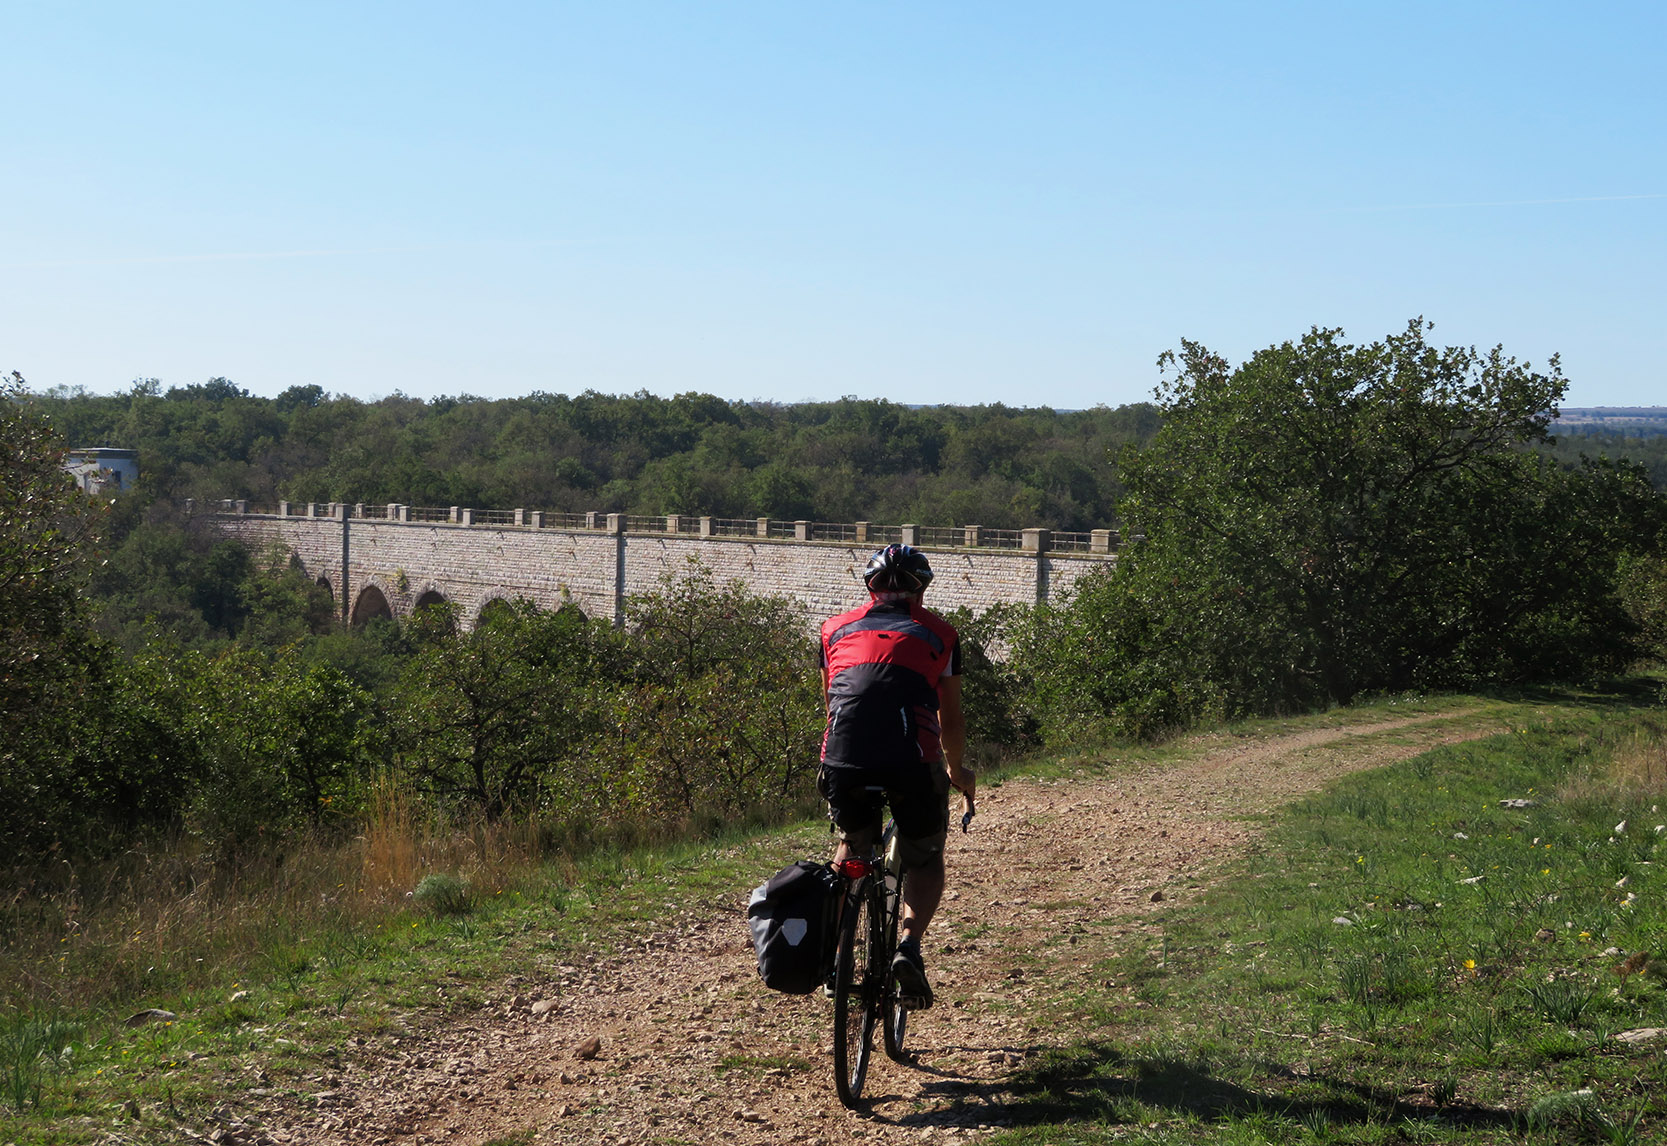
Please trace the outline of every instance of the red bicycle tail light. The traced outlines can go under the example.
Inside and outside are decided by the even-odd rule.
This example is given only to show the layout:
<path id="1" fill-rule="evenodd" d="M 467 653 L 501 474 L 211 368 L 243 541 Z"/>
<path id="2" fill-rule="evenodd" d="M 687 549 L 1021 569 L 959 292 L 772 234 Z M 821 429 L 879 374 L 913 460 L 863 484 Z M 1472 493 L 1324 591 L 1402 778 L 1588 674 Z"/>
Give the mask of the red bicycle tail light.
<path id="1" fill-rule="evenodd" d="M 872 865 L 868 860 L 859 858 L 847 858 L 839 864 L 839 873 L 846 879 L 859 879 L 868 875 L 872 869 Z"/>

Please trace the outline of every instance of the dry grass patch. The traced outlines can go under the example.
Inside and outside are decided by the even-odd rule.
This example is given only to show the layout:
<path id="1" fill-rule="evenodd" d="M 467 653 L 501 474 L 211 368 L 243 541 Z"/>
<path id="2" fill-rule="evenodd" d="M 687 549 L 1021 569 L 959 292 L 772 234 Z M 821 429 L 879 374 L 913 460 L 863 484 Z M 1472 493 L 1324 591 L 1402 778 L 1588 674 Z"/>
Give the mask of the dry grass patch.
<path id="1" fill-rule="evenodd" d="M 1620 735 L 1598 767 L 1570 776 L 1557 790 L 1555 796 L 1559 801 L 1577 804 L 1593 802 L 1638 802 L 1659 800 L 1667 796 L 1667 728 L 1653 721 L 1645 721 Z"/>

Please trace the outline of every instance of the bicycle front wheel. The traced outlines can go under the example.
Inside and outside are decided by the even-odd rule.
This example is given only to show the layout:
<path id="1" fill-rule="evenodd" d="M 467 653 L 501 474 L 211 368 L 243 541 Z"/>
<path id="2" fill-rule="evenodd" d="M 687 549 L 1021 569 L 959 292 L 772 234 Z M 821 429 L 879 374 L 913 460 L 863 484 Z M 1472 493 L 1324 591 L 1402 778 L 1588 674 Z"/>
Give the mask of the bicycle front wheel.
<path id="1" fill-rule="evenodd" d="M 854 1108 L 858 1106 L 870 1055 L 872 1031 L 878 1014 L 880 982 L 870 973 L 873 936 L 869 895 L 865 892 L 849 896 L 845 902 L 836 962 L 834 1005 L 834 1062 L 837 1091 L 842 1104 Z"/>

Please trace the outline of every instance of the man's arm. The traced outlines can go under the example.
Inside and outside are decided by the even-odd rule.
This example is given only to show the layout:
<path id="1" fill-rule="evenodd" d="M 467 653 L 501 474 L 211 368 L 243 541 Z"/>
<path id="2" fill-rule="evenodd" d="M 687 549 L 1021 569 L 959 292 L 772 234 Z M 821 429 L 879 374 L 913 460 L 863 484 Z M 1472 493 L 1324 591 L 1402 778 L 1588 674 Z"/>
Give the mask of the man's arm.
<path id="1" fill-rule="evenodd" d="M 962 707 L 962 679 L 958 675 L 942 678 L 939 685 L 939 718 L 943 753 L 952 786 L 968 797 L 975 795 L 976 774 L 963 766 L 966 738 L 964 713 Z"/>

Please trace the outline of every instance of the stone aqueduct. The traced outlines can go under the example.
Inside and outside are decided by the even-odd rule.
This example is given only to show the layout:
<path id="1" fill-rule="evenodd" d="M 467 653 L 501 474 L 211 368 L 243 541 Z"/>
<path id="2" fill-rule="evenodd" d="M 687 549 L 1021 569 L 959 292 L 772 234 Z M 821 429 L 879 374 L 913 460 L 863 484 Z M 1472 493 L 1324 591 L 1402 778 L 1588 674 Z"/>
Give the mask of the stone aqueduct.
<path id="1" fill-rule="evenodd" d="M 739 579 L 754 592 L 797 599 L 816 617 L 841 611 L 863 600 L 860 572 L 873 549 L 888 542 L 907 542 L 930 552 L 936 576 L 928 601 L 938 609 L 983 609 L 999 603 L 1037 603 L 1052 599 L 1078 578 L 1115 560 L 1116 534 L 1108 529 L 1071 535 L 1039 529 L 1004 531 L 969 526 L 950 529 L 696 517 L 642 517 L 617 514 L 550 514 L 520 510 L 424 509 L 401 505 L 279 503 L 272 511 L 251 510 L 246 502 L 227 501 L 200 518 L 207 526 L 260 551 L 280 546 L 313 580 L 329 589 L 345 621 L 358 625 L 378 616 L 403 617 L 428 604 L 450 603 L 463 626 L 471 626 L 494 601 L 525 598 L 547 609 L 575 603 L 588 615 L 622 619 L 626 597 L 652 588 L 696 558 L 722 582 Z"/>

